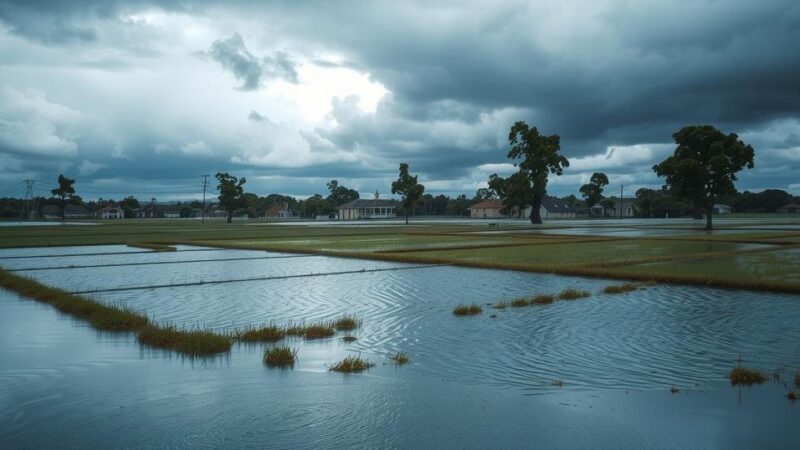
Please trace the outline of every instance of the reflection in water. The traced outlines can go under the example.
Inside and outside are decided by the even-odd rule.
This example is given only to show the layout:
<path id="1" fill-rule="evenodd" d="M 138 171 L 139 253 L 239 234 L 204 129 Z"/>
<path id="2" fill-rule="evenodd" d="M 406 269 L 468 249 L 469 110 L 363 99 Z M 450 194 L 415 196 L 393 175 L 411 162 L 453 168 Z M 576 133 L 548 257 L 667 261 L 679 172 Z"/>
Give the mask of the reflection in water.
<path id="1" fill-rule="evenodd" d="M 202 361 L 139 347 L 132 334 L 99 333 L 45 305 L 20 300 L 3 290 L 0 294 L 0 436 L 10 446 L 248 445 L 271 446 L 433 446 L 438 442 L 458 447 L 517 446 L 695 446 L 748 447 L 789 445 L 799 437 L 796 427 L 783 429 L 781 423 L 796 422 L 800 415 L 783 397 L 783 386 L 775 383 L 738 392 L 728 386 L 724 376 L 740 356 L 751 366 L 771 370 L 800 366 L 800 302 L 793 296 L 661 285 L 617 296 L 594 295 L 590 299 L 529 308 L 488 309 L 475 318 L 453 318 L 451 308 L 458 303 L 487 303 L 571 287 L 597 292 L 610 281 L 476 269 L 435 268 L 102 293 L 100 299 L 146 311 L 152 318 L 185 326 L 208 326 L 221 330 L 274 321 L 279 324 L 355 313 L 365 322 L 355 343 L 345 345 L 338 338 L 319 342 L 288 341 L 300 351 L 295 370 L 268 370 L 260 363 L 264 345 L 235 345 L 231 354 Z M 164 265 L 52 270 L 26 273 L 48 283 L 74 290 L 197 279 L 201 280 L 398 267 L 403 264 L 320 257 Z M 177 252 L 64 258 L 64 264 L 148 262 L 197 258 Z M 355 351 L 379 364 L 363 376 L 329 374 L 325 366 Z M 263 252 L 208 250 L 203 259 L 274 255 Z M 414 364 L 399 368 L 389 364 L 388 355 L 398 351 L 410 353 Z M 672 384 L 681 388 L 681 395 L 669 395 Z M 551 386 L 552 380 L 564 380 L 563 388 Z M 90 247 L 85 252 L 96 253 L 108 247 Z M 34 264 L 28 260 L 12 262 L 29 267 Z M 693 421 L 708 427 L 684 427 Z M 55 266 L 51 257 L 40 263 Z"/>

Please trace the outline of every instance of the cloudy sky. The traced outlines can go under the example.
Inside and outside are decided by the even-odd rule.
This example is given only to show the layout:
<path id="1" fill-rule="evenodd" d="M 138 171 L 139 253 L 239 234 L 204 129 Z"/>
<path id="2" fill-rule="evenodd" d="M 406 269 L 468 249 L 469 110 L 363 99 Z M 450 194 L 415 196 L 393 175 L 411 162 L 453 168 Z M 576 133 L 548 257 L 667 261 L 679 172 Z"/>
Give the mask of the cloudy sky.
<path id="1" fill-rule="evenodd" d="M 0 0 L 0 195 L 23 193 L 22 179 L 36 179 L 36 194 L 45 194 L 60 173 L 76 178 L 78 193 L 85 198 L 135 196 L 160 200 L 198 198 L 204 174 L 226 171 L 248 178 L 247 190 L 263 195 L 275 192 L 303 197 L 325 190 L 325 182 L 334 178 L 366 195 L 377 189 L 386 196 L 400 162 L 407 161 L 431 194 L 473 194 L 493 172 L 508 174 L 511 168 L 506 157 L 508 128 L 523 119 L 547 134 L 558 134 L 571 166 L 564 176 L 551 181 L 549 192 L 560 195 L 574 194 L 595 170 L 608 173 L 614 193 L 624 184 L 628 196 L 641 186 L 660 186 L 650 167 L 672 151 L 671 134 L 683 125 L 708 123 L 737 134 L 756 149 L 756 169 L 740 175 L 739 189 L 781 188 L 800 195 L 800 4 L 796 0 L 632 1 L 595 0 L 515 1 L 272 2 L 234 1 Z"/>

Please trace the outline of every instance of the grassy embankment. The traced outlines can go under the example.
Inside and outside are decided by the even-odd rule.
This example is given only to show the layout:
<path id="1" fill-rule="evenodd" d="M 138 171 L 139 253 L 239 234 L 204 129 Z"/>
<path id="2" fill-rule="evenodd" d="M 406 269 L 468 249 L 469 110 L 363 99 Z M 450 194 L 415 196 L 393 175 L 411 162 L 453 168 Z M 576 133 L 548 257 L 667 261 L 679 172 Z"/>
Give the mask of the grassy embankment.
<path id="1" fill-rule="evenodd" d="M 211 222 L 204 225 L 191 221 L 136 221 L 89 226 L 39 227 L 0 229 L 0 247 L 107 244 L 152 245 L 188 244 L 361 258 L 403 262 L 449 264 L 463 266 L 582 276 L 604 277 L 635 281 L 652 281 L 795 293 L 800 293 L 800 222 L 777 221 L 781 226 L 797 226 L 797 230 L 770 230 L 771 222 L 748 219 L 740 224 L 730 220 L 715 235 L 692 231 L 690 223 L 624 226 L 646 236 L 642 237 L 625 237 L 610 231 L 603 236 L 604 230 L 618 225 L 571 226 L 566 223 L 552 222 L 542 229 L 516 225 L 490 229 L 467 225 L 432 225 L 347 227 L 339 226 L 260 226 Z M 536 234 L 543 230 L 563 234 Z M 565 234 L 576 230 L 586 234 Z M 491 231 L 491 234 L 477 234 L 482 231 Z"/>

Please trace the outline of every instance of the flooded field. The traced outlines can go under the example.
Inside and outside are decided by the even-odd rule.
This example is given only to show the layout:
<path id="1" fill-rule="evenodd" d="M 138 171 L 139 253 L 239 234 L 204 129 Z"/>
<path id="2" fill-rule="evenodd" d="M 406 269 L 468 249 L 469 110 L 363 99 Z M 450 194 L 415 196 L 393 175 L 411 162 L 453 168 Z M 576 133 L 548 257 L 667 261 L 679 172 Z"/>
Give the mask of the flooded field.
<path id="1" fill-rule="evenodd" d="M 140 347 L 132 333 L 103 333 L 45 306 L 0 290 L 0 440 L 11 447 L 165 445 L 205 446 L 440 447 L 722 447 L 726 448 L 791 447 L 800 439 L 800 405 L 789 402 L 785 395 L 800 361 L 800 296 L 667 285 L 657 285 L 614 296 L 599 292 L 617 281 L 446 266 L 433 266 L 256 251 L 177 246 L 179 251 L 158 253 L 122 246 L 0 250 L 0 266 L 45 283 L 144 312 L 153 320 L 183 327 L 208 327 L 220 332 L 269 323 L 283 325 L 353 314 L 364 322 L 350 344 L 337 337 L 320 341 L 286 340 L 299 356 L 293 370 L 267 369 L 261 360 L 265 345 L 235 344 L 231 353 L 208 359 L 185 358 L 171 352 Z M 491 309 L 490 304 L 519 297 L 560 292 L 567 287 L 590 291 L 590 298 L 525 308 Z M 725 376 L 741 359 L 746 366 L 779 373 L 782 380 L 748 388 L 732 388 Z M 361 355 L 377 365 L 362 375 L 342 375 L 327 369 L 347 355 Z M 483 313 L 473 317 L 453 317 L 456 304 L 482 304 Z M 388 358 L 397 351 L 409 354 L 412 363 L 395 367 Z"/>

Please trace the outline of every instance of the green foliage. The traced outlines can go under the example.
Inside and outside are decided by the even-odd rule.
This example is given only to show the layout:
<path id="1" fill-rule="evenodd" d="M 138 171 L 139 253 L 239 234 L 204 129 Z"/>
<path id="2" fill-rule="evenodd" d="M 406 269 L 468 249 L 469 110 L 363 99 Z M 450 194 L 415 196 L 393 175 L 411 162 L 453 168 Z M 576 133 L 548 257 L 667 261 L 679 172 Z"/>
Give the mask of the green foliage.
<path id="1" fill-rule="evenodd" d="M 238 178 L 225 172 L 223 173 L 216 173 L 215 177 L 218 181 L 217 189 L 219 193 L 218 199 L 221 205 L 227 212 L 227 222 L 231 223 L 234 212 L 247 206 L 247 201 L 244 192 L 243 186 L 246 182 L 246 177 Z"/>
<path id="2" fill-rule="evenodd" d="M 574 300 L 588 297 L 591 295 L 589 292 L 572 288 L 565 289 L 559 294 L 558 299 L 563 300 Z"/>
<path id="3" fill-rule="evenodd" d="M 337 180 L 332 180 L 326 185 L 330 193 L 326 200 L 335 206 L 339 206 L 354 200 L 359 199 L 359 193 L 355 190 L 347 188 L 344 186 L 339 185 Z"/>
<path id="4" fill-rule="evenodd" d="M 531 128 L 524 121 L 518 121 L 510 128 L 509 141 L 511 148 L 506 156 L 515 161 L 518 172 L 502 182 L 495 174 L 495 188 L 502 188 L 505 195 L 500 197 L 504 200 L 504 209 L 511 210 L 515 208 L 523 209 L 529 204 L 532 208 L 530 218 L 532 223 L 541 223 L 540 208 L 542 200 L 546 194 L 546 189 L 549 174 L 562 175 L 564 168 L 570 166 L 567 158 L 560 154 L 560 137 L 556 135 L 547 136 L 541 135 L 536 127 Z M 528 200 L 523 205 L 523 198 Z"/>
<path id="5" fill-rule="evenodd" d="M 595 205 L 602 199 L 603 187 L 609 184 L 609 181 L 607 177 L 604 173 L 594 173 L 591 178 L 589 183 L 583 185 L 579 190 L 582 195 L 583 196 L 588 207 L 591 208 Z"/>
<path id="6" fill-rule="evenodd" d="M 65 213 L 66 199 L 71 199 L 75 198 L 75 190 L 73 186 L 76 180 L 67 178 L 61 173 L 58 178 L 58 187 L 52 190 L 51 189 L 51 194 L 59 199 L 62 215 L 62 219 L 65 218 Z"/>
<path id="7" fill-rule="evenodd" d="M 707 218 L 706 229 L 711 231 L 713 206 L 720 196 L 735 194 L 736 173 L 745 168 L 754 168 L 754 151 L 752 147 L 743 143 L 735 133 L 725 135 L 711 125 L 687 126 L 672 135 L 677 145 L 673 155 L 652 168 L 659 177 L 665 177 L 665 187 L 672 189 L 677 196 L 705 209 Z"/>
<path id="8" fill-rule="evenodd" d="M 275 342 L 283 339 L 287 335 L 285 328 L 279 327 L 273 324 L 272 324 L 258 328 L 252 327 L 248 327 L 243 330 L 238 330 L 232 334 L 237 339 L 246 342 Z"/>
<path id="9" fill-rule="evenodd" d="M 502 201 L 501 213 L 507 215 L 514 215 L 521 216 L 523 210 L 530 204 L 534 194 L 527 173 L 519 171 L 506 178 L 499 177 L 497 174 L 490 175 L 488 184 L 493 193 Z"/>
<path id="10" fill-rule="evenodd" d="M 172 326 L 152 326 L 148 325 L 142 329 L 138 337 L 139 342 L 149 346 L 173 350 L 180 353 L 192 356 L 202 356 L 228 352 L 231 347 L 231 341 L 228 337 L 220 335 L 208 330 L 179 330 Z"/>
<path id="11" fill-rule="evenodd" d="M 421 199 L 425 189 L 423 185 L 417 182 L 417 176 L 411 176 L 409 173 L 409 167 L 407 163 L 401 163 L 399 167 L 399 176 L 397 180 L 392 183 L 391 190 L 392 194 L 399 194 L 402 198 L 402 205 L 405 211 L 406 224 L 408 224 L 408 220 L 410 212 L 414 207 L 417 202 Z"/>

